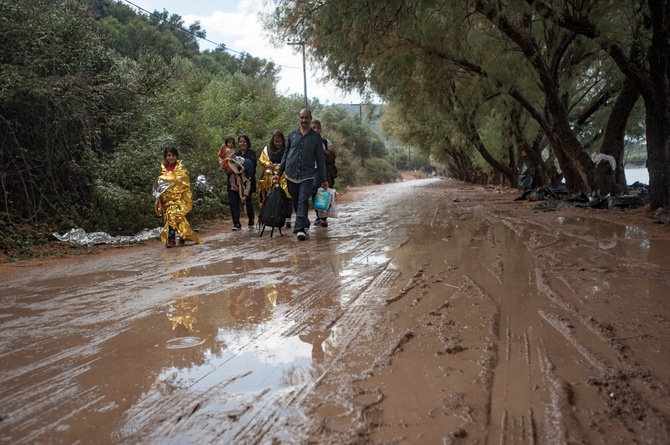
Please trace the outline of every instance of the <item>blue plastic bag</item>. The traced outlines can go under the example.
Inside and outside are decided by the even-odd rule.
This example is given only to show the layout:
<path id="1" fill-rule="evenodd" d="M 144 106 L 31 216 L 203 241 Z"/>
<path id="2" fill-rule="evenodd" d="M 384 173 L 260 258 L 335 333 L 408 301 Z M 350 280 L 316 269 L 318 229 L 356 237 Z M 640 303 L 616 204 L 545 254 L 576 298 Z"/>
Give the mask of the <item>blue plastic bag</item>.
<path id="1" fill-rule="evenodd" d="M 327 211 L 330 207 L 331 193 L 327 190 L 323 188 L 319 188 L 316 193 L 313 204 L 315 210 Z"/>

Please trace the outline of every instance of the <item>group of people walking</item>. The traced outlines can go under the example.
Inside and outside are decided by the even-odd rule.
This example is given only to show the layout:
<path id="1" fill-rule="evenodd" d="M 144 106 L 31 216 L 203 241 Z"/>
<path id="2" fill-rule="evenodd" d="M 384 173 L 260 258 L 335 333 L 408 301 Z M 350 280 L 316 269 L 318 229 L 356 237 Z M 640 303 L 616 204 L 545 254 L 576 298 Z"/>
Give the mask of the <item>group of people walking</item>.
<path id="1" fill-rule="evenodd" d="M 235 151 L 235 138 L 227 137 L 218 152 L 218 160 L 227 177 L 226 183 L 234 232 L 242 229 L 240 217 L 246 213 L 249 228 L 255 228 L 256 218 L 251 194 L 258 192 L 260 209 L 272 187 L 280 187 L 283 192 L 286 218 L 285 227 L 292 228 L 297 240 L 307 240 L 307 231 L 310 227 L 309 212 L 309 197 L 313 198 L 318 188 L 333 188 L 337 176 L 336 155 L 332 142 L 321 137 L 321 123 L 313 119 L 310 109 L 302 109 L 299 114 L 300 126 L 285 137 L 281 130 L 274 130 L 269 142 L 263 149 L 259 158 L 253 149 L 249 138 L 246 134 L 238 137 Z M 177 235 L 181 244 L 188 240 L 200 243 L 200 238 L 193 232 L 185 216 L 191 209 L 192 203 L 187 171 L 183 165 L 176 148 L 167 148 L 164 153 L 164 161 L 161 165 L 161 173 L 154 183 L 153 191 L 156 214 L 163 214 L 164 222 L 161 238 L 167 247 L 175 247 Z M 328 227 L 328 220 L 317 213 L 315 226 Z M 262 168 L 257 188 L 256 172 L 259 162 Z M 295 213 L 295 223 L 290 217 Z"/>

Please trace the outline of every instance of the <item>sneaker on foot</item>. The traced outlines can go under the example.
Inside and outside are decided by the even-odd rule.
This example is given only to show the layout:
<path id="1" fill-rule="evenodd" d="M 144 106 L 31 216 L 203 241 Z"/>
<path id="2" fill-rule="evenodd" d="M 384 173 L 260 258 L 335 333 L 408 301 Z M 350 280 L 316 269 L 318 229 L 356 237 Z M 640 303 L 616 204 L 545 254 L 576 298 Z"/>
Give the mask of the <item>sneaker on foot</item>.
<path id="1" fill-rule="evenodd" d="M 187 239 L 181 238 L 179 240 L 179 244 L 181 245 L 185 244 L 186 240 Z"/>
<path id="2" fill-rule="evenodd" d="M 323 219 L 321 222 L 321 227 L 328 227 L 328 223 L 326 219 Z"/>
<path id="3" fill-rule="evenodd" d="M 235 225 L 234 226 L 232 229 L 233 231 L 237 231 L 241 230 L 241 225 L 239 224 Z"/>
<path id="4" fill-rule="evenodd" d="M 322 219 L 323 218 L 316 218 L 315 222 L 314 220 L 314 224 L 317 228 L 318 227 L 321 225 Z"/>
<path id="5" fill-rule="evenodd" d="M 166 248 L 171 248 L 175 246 L 176 244 L 175 239 L 169 239 L 166 245 Z"/>
<path id="6" fill-rule="evenodd" d="M 307 236 L 305 232 L 304 231 L 300 231 L 296 233 L 296 235 L 297 239 L 301 241 L 306 240 Z"/>

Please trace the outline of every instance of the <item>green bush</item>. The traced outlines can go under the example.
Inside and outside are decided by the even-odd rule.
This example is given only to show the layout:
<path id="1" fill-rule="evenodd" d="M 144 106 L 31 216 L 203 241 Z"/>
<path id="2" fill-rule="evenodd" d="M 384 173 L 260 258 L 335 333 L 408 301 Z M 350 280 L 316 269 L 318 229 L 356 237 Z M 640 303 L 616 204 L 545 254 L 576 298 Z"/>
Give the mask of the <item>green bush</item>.
<path id="1" fill-rule="evenodd" d="M 137 232 L 144 228 L 156 227 L 157 218 L 153 211 L 153 204 L 149 188 L 145 189 L 144 193 L 138 193 L 118 185 L 98 180 L 94 187 L 94 203 L 89 230 L 102 231 L 115 235 L 129 235 Z"/>
<path id="2" fill-rule="evenodd" d="M 368 183 L 378 184 L 387 183 L 395 181 L 398 177 L 396 172 L 388 161 L 380 158 L 371 158 L 367 160 L 365 167 L 365 172 Z"/>

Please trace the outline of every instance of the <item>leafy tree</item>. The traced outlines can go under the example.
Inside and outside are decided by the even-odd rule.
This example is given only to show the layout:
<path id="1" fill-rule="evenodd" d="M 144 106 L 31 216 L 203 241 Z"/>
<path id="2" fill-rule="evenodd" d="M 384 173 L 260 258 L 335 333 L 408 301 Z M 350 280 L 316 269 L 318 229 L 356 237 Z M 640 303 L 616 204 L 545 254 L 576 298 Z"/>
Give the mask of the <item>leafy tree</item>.
<path id="1" fill-rule="evenodd" d="M 652 210 L 670 205 L 670 69 L 670 1 L 647 0 L 643 1 L 605 2 L 587 1 L 556 8 L 546 1 L 528 1 L 541 16 L 555 24 L 592 40 L 614 61 L 621 72 L 643 98 L 646 116 L 646 133 L 650 182 L 650 205 Z"/>
<path id="2" fill-rule="evenodd" d="M 252 78 L 262 78 L 273 81 L 276 84 L 277 77 L 279 73 L 279 68 L 272 62 L 254 57 L 247 53 L 243 53 L 238 57 L 234 57 L 228 54 L 225 49 L 225 45 L 222 45 L 213 50 L 206 50 L 195 58 L 196 65 L 214 74 L 218 74 L 225 72 L 233 74 L 238 72 Z"/>
<path id="3" fill-rule="evenodd" d="M 85 225 L 88 218 L 86 204 L 90 198 L 97 162 L 104 149 L 104 141 L 120 129 L 118 120 L 126 113 L 128 105 L 123 87 L 112 68 L 114 62 L 96 33 L 93 20 L 79 2 L 71 0 L 50 1 L 40 0 L 27 0 L 17 3 L 0 2 L 0 24 L 3 30 L 0 42 L 0 158 L 3 168 L 0 180 L 3 219 L 16 223 L 55 219 L 65 224 Z"/>
<path id="4" fill-rule="evenodd" d="M 90 0 L 96 15 L 100 29 L 106 37 L 106 43 L 121 55 L 136 60 L 146 54 L 158 55 L 168 62 L 178 55 L 193 61 L 196 65 L 207 72 L 214 74 L 225 72 L 232 74 L 240 72 L 249 77 L 262 77 L 268 79 L 276 79 L 279 70 L 274 63 L 254 57 L 246 52 L 236 57 L 227 53 L 224 44 L 213 50 L 199 51 L 198 38 L 206 38 L 206 33 L 197 22 L 187 26 L 179 14 L 171 14 L 166 10 L 153 12 L 149 14 L 137 13 L 126 5 L 110 0 Z"/>
<path id="5" fill-rule="evenodd" d="M 402 1 L 390 0 L 382 2 L 316 3 L 305 0 L 295 0 L 279 3 L 267 22 L 279 37 L 298 35 L 307 42 L 310 56 L 314 59 L 323 59 L 331 75 L 343 88 L 373 89 L 387 100 L 402 106 L 406 113 L 422 114 L 420 109 L 427 109 L 452 123 L 457 135 L 439 134 L 436 139 L 451 138 L 450 147 L 466 148 L 461 142 L 454 144 L 454 137 L 462 137 L 487 163 L 513 180 L 515 146 L 543 150 L 532 158 L 537 165 L 555 158 L 571 190 L 591 190 L 595 184 L 595 170 L 591 156 L 601 135 L 595 124 L 598 114 L 611 116 L 611 98 L 623 95 L 624 87 L 620 77 L 612 74 L 611 65 L 598 52 L 595 44 L 542 20 L 525 1 L 508 2 L 505 8 L 494 2 L 425 1 L 409 5 Z M 521 110 L 536 122 L 531 126 L 519 126 L 525 119 L 511 118 L 506 126 L 495 124 L 503 131 L 495 147 L 488 146 L 479 130 L 494 126 L 491 121 L 517 114 Z M 611 127 L 625 127 L 635 99 L 621 100 L 621 110 L 614 116 Z M 552 167 L 543 168 L 545 179 L 558 179 Z M 623 140 L 622 132 L 608 137 Z M 536 127 L 545 134 L 538 141 Z"/>
<path id="6" fill-rule="evenodd" d="M 365 167 L 365 160 L 370 157 L 381 158 L 385 157 L 386 153 L 386 147 L 379 134 L 372 130 L 370 126 L 362 122 L 358 116 L 352 116 L 348 111 L 341 107 L 337 106 L 331 106 L 320 111 L 319 118 L 328 128 L 341 134 L 343 138 L 343 145 L 355 156 L 360 158 L 361 166 Z"/>

